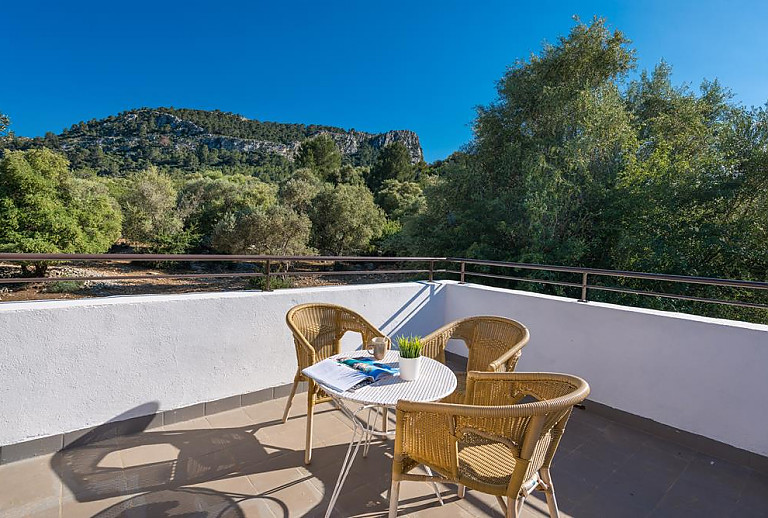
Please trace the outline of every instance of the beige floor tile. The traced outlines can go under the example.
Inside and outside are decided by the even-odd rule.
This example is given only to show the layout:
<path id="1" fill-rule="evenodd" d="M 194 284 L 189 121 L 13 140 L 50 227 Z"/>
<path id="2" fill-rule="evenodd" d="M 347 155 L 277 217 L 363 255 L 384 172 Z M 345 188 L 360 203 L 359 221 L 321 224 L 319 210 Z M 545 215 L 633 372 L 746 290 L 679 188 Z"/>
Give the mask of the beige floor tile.
<path id="1" fill-rule="evenodd" d="M 246 412 L 254 421 L 262 425 L 267 426 L 277 424 L 281 422 L 285 405 L 286 398 L 279 399 L 242 407 L 242 410 Z M 306 398 L 300 398 L 297 396 L 294 400 L 289 418 L 289 421 L 304 415 L 306 411 Z"/>
<path id="2" fill-rule="evenodd" d="M 0 516 L 11 518 L 29 516 L 35 514 L 42 516 L 53 515 L 58 515 L 59 503 L 62 489 L 60 480 L 50 466 L 51 455 L 47 455 L 0 466 Z"/>
<path id="3" fill-rule="evenodd" d="M 178 431 L 201 430 L 208 430 L 212 428 L 210 424 L 205 417 L 198 418 L 168 425 L 149 431 L 149 433 L 156 430 L 167 431 Z"/>
<path id="4" fill-rule="evenodd" d="M 115 497 L 95 501 L 81 502 L 71 499 L 63 500 L 61 508 L 61 518 L 88 518 L 97 517 L 101 514 L 107 514 L 105 511 L 123 501 L 130 499 L 131 495 Z"/>
<path id="5" fill-rule="evenodd" d="M 459 506 L 455 486 L 451 485 L 438 484 L 438 488 L 443 499 L 445 505 L 441 506 L 431 484 L 420 482 L 406 482 L 401 482 L 398 507 L 400 515 L 408 515 L 416 513 L 433 516 L 453 516 L 453 512 L 458 516 L 473 515 L 470 511 Z M 384 504 L 388 509 L 388 499 Z M 445 514 L 450 509 L 452 514 Z M 387 499 L 389 494 L 387 489 L 386 495 Z M 388 475 L 387 480 L 391 480 Z"/>
<path id="6" fill-rule="evenodd" d="M 158 443 L 154 444 L 140 444 L 123 449 L 119 452 L 122 458 L 122 466 L 127 469 L 148 464 L 169 463 L 176 461 L 181 453 L 178 447 L 169 443 Z"/>
<path id="7" fill-rule="evenodd" d="M 271 518 L 274 516 L 270 508 L 269 502 L 262 498 L 246 476 L 242 476 L 226 477 L 187 487 L 192 490 L 200 489 L 207 491 L 214 491 L 227 496 L 232 499 L 237 508 L 243 515 L 248 516 Z"/>
<path id="8" fill-rule="evenodd" d="M 246 414 L 244 410 L 240 409 L 236 409 L 207 416 L 206 417 L 212 428 L 242 428 L 252 426 L 256 423 L 256 419 L 253 418 Z"/>
<path id="9" fill-rule="evenodd" d="M 238 502 L 239 510 L 242 512 L 243 518 L 283 518 L 284 515 L 275 515 L 271 508 L 269 503 L 260 497 L 245 499 Z"/>
<path id="10" fill-rule="evenodd" d="M 260 496 L 275 516 L 320 516 L 325 512 L 325 508 L 323 495 L 310 480 L 311 476 L 307 471 L 299 467 L 289 467 L 289 468 L 253 474 L 248 476 L 248 478 Z"/>

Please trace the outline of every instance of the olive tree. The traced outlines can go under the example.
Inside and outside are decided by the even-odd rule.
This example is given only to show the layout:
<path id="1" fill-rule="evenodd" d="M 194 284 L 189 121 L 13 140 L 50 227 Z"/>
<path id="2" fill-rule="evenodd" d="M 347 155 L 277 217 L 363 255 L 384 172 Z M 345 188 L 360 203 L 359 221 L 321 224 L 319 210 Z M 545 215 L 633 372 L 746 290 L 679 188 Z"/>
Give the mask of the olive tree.
<path id="1" fill-rule="evenodd" d="M 109 194 L 105 186 L 97 182 L 73 177 L 66 158 L 47 149 L 35 149 L 26 151 L 7 152 L 0 164 L 0 250 L 21 253 L 104 253 L 120 237 L 121 213 L 116 201 Z M 36 275 L 46 274 L 47 263 L 39 262 L 34 264 Z"/>
<path id="2" fill-rule="evenodd" d="M 218 222 L 213 232 L 212 241 L 213 248 L 220 252 L 232 254 L 298 255 L 311 253 L 308 243 L 310 237 L 311 223 L 308 217 L 282 205 L 277 204 L 259 208 L 248 213 L 228 214 Z"/>
<path id="3" fill-rule="evenodd" d="M 375 203 L 371 192 L 363 185 L 340 184 L 336 186 L 327 185 L 315 198 L 310 216 L 312 220 L 312 242 L 320 251 L 334 255 L 343 255 L 351 253 L 364 253 L 370 250 L 371 241 L 381 236 L 386 220 L 384 213 Z"/>
<path id="4" fill-rule="evenodd" d="M 124 214 L 123 225 L 123 237 L 128 240 L 145 244 L 151 244 L 182 232 L 182 221 L 176 211 L 177 192 L 170 177 L 166 174 L 159 172 L 154 166 L 145 170 L 131 174 L 126 180 L 119 200 Z"/>

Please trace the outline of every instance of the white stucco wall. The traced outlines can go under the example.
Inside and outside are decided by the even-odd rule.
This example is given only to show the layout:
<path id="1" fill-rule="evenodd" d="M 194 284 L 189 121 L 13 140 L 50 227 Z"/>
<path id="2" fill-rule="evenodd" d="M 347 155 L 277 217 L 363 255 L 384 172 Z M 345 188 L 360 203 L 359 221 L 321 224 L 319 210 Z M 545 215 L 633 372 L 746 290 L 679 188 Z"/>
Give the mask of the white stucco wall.
<path id="1" fill-rule="evenodd" d="M 449 321 L 467 316 L 484 314 L 505 316 L 521 321 L 530 329 L 531 339 L 521 358 L 518 370 L 566 372 L 576 374 L 588 380 L 592 389 L 590 399 L 618 409 L 742 448 L 763 455 L 768 455 L 768 326 L 591 302 L 581 303 L 571 299 L 472 285 L 448 284 L 444 320 Z M 448 346 L 455 352 L 462 353 L 461 342 Z"/>
<path id="2" fill-rule="evenodd" d="M 72 301 L 49 301 L 0 304 L 0 446 L 102 424 L 116 416 L 150 403 L 157 403 L 160 412 L 290 383 L 295 372 L 296 359 L 292 340 L 284 319 L 289 308 L 299 303 L 323 301 L 354 308 L 386 333 L 426 333 L 432 330 L 432 322 L 442 321 L 444 310 L 443 288 L 441 284 L 415 283 L 396 283 L 371 285 L 282 290 L 269 293 L 245 292 L 115 297 Z M 346 349 L 360 344 L 350 334 Z"/>
<path id="3" fill-rule="evenodd" d="M 387 334 L 412 333 L 424 335 L 445 323 L 466 315 L 505 315 L 527 324 L 532 336 L 519 365 L 519 370 L 570 372 L 586 378 L 592 387 L 591 399 L 621 410 L 768 456 L 768 413 L 755 410 L 768 407 L 768 326 L 713 319 L 574 300 L 447 281 L 438 283 L 403 283 L 283 290 L 270 293 L 248 292 L 120 297 L 71 301 L 0 303 L 0 446 L 98 425 L 122 414 L 156 405 L 164 411 L 289 383 L 295 371 L 295 352 L 283 316 L 293 304 L 321 301 L 344 305 L 359 311 Z M 344 342 L 347 349 L 360 344 L 353 339 Z M 460 344 L 451 344 L 448 349 L 462 353 Z"/>

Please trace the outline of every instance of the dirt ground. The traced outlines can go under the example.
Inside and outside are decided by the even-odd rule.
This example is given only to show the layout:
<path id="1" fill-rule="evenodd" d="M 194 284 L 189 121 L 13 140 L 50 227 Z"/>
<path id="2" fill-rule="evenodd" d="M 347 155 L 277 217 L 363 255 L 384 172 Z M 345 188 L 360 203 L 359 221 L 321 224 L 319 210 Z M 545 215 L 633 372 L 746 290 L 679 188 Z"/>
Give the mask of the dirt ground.
<path id="1" fill-rule="evenodd" d="M 257 277 L 210 278 L 180 278 L 132 279 L 120 280 L 110 279 L 98 280 L 102 277 L 141 275 L 211 274 L 246 273 L 258 271 L 258 266 L 243 263 L 224 265 L 205 263 L 188 263 L 163 267 L 148 266 L 144 263 L 111 263 L 82 265 L 76 264 L 59 263 L 50 265 L 46 276 L 54 282 L 16 282 L 0 284 L 0 302 L 57 299 L 76 299 L 109 296 L 147 294 L 161 294 L 262 289 L 262 279 Z M 326 267 L 329 275 L 296 275 L 284 277 L 273 274 L 271 281 L 271 289 L 385 282 L 407 279 L 405 275 L 368 273 L 356 275 L 335 275 Z M 0 279 L 23 279 L 19 264 L 0 263 Z M 56 280 L 74 277 L 93 277 L 97 279 L 81 281 Z M 322 267 L 303 266 L 303 270 L 319 272 Z"/>

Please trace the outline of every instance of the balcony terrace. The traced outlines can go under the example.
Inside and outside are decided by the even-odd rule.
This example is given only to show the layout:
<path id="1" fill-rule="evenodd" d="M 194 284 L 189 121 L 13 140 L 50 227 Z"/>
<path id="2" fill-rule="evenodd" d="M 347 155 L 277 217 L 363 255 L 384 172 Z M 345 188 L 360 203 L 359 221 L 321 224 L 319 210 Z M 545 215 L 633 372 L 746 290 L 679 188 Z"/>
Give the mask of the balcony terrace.
<path id="1" fill-rule="evenodd" d="M 768 326 L 600 303 L 451 281 L 422 281 L 278 290 L 118 297 L 0 304 L 0 347 L 4 352 L 0 373 L 0 517 L 323 516 L 352 430 L 344 416 L 327 403 L 316 416 L 313 463 L 303 465 L 304 407 L 295 403 L 287 424 L 280 421 L 296 358 L 283 315 L 296 303 L 323 301 L 354 308 L 387 334 L 425 334 L 447 322 L 469 315 L 497 314 L 526 323 L 532 335 L 516 370 L 568 372 L 588 379 L 593 392 L 583 408 L 575 410 L 551 469 L 563 516 L 766 516 L 768 510 L 768 414 L 764 411 L 768 385 Z M 392 455 L 392 443 L 376 442 L 366 459 L 357 459 L 339 499 L 334 516 L 385 516 Z M 427 484 L 403 482 L 400 515 L 502 516 L 495 499 L 472 490 L 460 501 L 453 485 L 440 486 L 446 505 L 441 507 Z M 543 497 L 535 494 L 527 500 L 523 516 L 547 516 Z M 459 344 L 449 344 L 451 362 L 459 367 L 466 353 Z M 360 345 L 350 336 L 343 349 L 350 350 Z"/>

